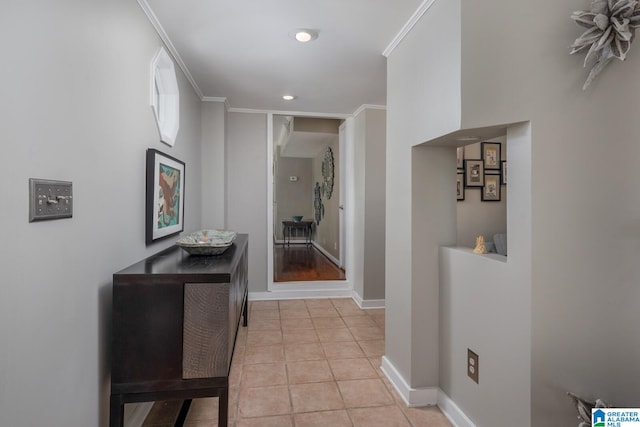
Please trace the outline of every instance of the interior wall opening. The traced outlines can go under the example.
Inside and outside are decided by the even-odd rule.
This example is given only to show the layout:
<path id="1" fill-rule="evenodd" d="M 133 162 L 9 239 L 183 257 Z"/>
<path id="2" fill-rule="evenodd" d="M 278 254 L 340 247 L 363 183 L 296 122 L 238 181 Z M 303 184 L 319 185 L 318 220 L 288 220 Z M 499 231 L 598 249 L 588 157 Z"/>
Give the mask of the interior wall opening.
<path id="1" fill-rule="evenodd" d="M 345 281 L 346 277 L 344 239 L 344 187 L 341 157 L 341 126 L 344 120 L 338 119 L 281 115 L 273 115 L 273 188 L 272 224 L 273 232 L 273 282 Z"/>

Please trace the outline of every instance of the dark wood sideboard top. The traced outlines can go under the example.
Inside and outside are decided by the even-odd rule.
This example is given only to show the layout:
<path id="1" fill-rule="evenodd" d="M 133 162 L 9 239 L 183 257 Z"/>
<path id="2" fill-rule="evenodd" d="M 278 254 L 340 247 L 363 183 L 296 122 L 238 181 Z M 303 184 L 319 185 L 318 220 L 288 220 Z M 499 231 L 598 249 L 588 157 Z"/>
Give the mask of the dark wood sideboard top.
<path id="1" fill-rule="evenodd" d="M 153 275 L 158 283 L 175 279 L 178 275 L 181 281 L 190 283 L 209 282 L 228 283 L 231 279 L 231 272 L 233 272 L 240 260 L 248 241 L 248 234 L 238 234 L 232 245 L 223 254 L 211 256 L 190 255 L 178 246 L 175 245 L 148 258 L 132 265 L 114 274 L 119 280 L 131 283 L 136 282 L 136 277 L 148 281 L 149 275 Z"/>

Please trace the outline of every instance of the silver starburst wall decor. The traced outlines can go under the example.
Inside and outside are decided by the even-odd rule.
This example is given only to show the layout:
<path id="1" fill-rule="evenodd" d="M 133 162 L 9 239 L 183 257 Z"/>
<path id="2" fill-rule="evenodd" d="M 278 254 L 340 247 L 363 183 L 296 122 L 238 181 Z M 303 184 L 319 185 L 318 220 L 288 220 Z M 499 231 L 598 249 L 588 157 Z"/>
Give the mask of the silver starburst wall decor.
<path id="1" fill-rule="evenodd" d="M 576 11 L 570 17 L 579 25 L 588 29 L 574 41 L 570 54 L 586 52 L 584 67 L 589 64 L 593 64 L 587 79 L 583 86 L 584 91 L 614 57 L 624 62 L 635 34 L 635 29 L 640 27 L 640 2 L 636 0 L 594 0 L 589 11 Z"/>

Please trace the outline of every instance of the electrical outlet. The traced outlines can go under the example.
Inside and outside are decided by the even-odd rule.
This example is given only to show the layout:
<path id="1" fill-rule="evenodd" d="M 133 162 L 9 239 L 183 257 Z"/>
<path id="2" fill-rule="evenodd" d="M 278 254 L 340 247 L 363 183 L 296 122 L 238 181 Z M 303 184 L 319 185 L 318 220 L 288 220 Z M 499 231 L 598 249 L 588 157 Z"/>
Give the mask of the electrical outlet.
<path id="1" fill-rule="evenodd" d="M 467 375 L 474 381 L 479 384 L 479 356 L 474 352 L 468 349 L 467 356 Z"/>

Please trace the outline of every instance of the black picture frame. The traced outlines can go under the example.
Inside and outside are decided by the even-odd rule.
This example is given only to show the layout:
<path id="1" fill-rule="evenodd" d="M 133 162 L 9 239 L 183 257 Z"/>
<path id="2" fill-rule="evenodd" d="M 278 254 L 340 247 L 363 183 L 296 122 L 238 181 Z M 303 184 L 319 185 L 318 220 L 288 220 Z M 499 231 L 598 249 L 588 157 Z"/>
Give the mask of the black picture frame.
<path id="1" fill-rule="evenodd" d="M 147 245 L 184 231 L 185 189 L 185 163 L 173 157 L 154 149 L 148 149 L 146 155 L 146 198 L 145 239 Z"/>
<path id="2" fill-rule="evenodd" d="M 464 161 L 465 166 L 464 170 L 465 178 L 465 187 L 470 188 L 474 187 L 479 188 L 484 186 L 484 165 L 483 160 L 479 159 L 468 159 Z"/>
<path id="3" fill-rule="evenodd" d="M 481 142 L 481 152 L 485 170 L 501 170 L 501 143 L 497 142 Z"/>
<path id="4" fill-rule="evenodd" d="M 464 201 L 465 199 L 465 176 L 464 171 L 458 169 L 457 174 L 456 184 L 457 190 L 456 189 L 457 195 L 457 201 Z"/>
<path id="5" fill-rule="evenodd" d="M 482 201 L 492 202 L 496 201 L 497 202 L 501 201 L 501 173 L 488 173 L 487 174 L 485 170 L 484 182 L 484 186 L 482 187 L 481 198 Z"/>
<path id="6" fill-rule="evenodd" d="M 464 146 L 462 146 L 456 148 L 456 168 L 459 169 L 463 169 L 464 165 Z"/>
<path id="7" fill-rule="evenodd" d="M 501 163 L 501 185 L 507 185 L 507 162 L 506 160 L 502 160 Z"/>

